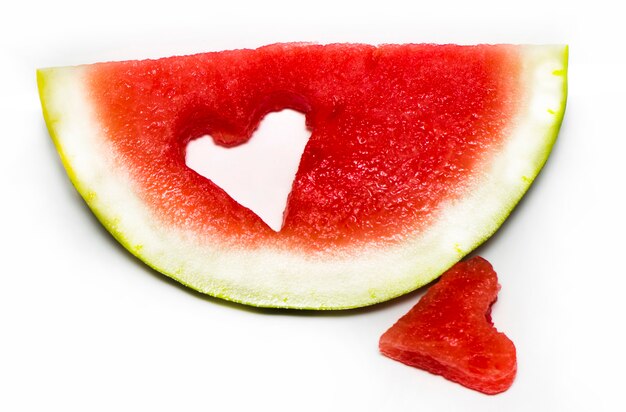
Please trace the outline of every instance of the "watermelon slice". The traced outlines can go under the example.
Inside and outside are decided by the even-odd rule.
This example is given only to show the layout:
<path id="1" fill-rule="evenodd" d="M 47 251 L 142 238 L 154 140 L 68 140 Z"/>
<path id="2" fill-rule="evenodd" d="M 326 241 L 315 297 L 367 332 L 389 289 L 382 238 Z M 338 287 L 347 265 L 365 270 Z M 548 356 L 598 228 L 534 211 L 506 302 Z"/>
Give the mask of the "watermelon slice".
<path id="1" fill-rule="evenodd" d="M 442 376 L 483 393 L 494 394 L 507 390 L 513 383 L 517 368 L 515 346 L 506 336 L 495 329 L 490 317 L 491 305 L 495 302 L 499 288 L 497 276 L 489 262 L 482 258 L 476 257 L 465 262 L 458 263 L 445 273 L 437 283 L 433 285 L 416 305 L 381 337 L 379 345 L 381 352 L 388 357 Z"/>
<path id="2" fill-rule="evenodd" d="M 567 53 L 565 46 L 438 45 L 276 44 L 253 50 L 235 50 L 153 60 L 118 62 L 38 70 L 38 82 L 45 120 L 72 182 L 101 222 L 129 251 L 155 269 L 199 291 L 226 299 L 256 306 L 322 309 L 337 309 L 364 306 L 394 298 L 431 281 L 489 237 L 500 226 L 541 169 L 556 138 L 565 109 Z M 287 108 L 303 111 L 312 134 L 304 151 L 286 207 L 282 229 L 276 233 L 251 211 L 237 203 L 223 190 L 185 165 L 186 143 L 207 134 L 226 147 L 246 143 L 265 114 Z"/>

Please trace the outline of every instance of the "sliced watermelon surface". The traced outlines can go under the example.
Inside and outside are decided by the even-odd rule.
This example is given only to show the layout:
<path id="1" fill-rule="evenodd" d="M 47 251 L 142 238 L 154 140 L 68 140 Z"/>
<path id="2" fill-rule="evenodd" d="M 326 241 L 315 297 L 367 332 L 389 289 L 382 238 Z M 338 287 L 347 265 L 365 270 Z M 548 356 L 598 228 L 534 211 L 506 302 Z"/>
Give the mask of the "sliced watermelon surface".
<path id="1" fill-rule="evenodd" d="M 507 390 L 513 383 L 517 370 L 516 350 L 512 341 L 504 334 L 496 330 L 491 320 L 491 305 L 495 302 L 499 289 L 497 275 L 489 262 L 478 256 L 466 261 L 460 262 L 444 273 L 439 281 L 431 287 L 419 302 L 381 337 L 379 344 L 381 352 L 390 358 L 444 377 L 470 388 L 488 394 L 495 394 Z"/>
<path id="2" fill-rule="evenodd" d="M 128 250 L 157 270 L 201 292 L 250 305 L 275 307 L 335 309 L 363 306 L 393 298 L 428 283 L 486 239 L 500 226 L 544 164 L 556 137 L 565 109 L 567 47 L 491 45 L 479 46 L 312 44 L 276 44 L 253 50 L 236 50 L 154 60 L 118 62 L 39 70 L 38 78 L 45 119 L 71 180 L 102 223 Z M 288 107 L 303 112 L 312 134 L 300 160 L 280 232 L 274 232 L 254 213 L 238 204 L 223 190 L 185 165 L 185 147 L 190 140 L 209 134 L 221 145 L 230 146 L 246 143 L 265 114 Z"/>

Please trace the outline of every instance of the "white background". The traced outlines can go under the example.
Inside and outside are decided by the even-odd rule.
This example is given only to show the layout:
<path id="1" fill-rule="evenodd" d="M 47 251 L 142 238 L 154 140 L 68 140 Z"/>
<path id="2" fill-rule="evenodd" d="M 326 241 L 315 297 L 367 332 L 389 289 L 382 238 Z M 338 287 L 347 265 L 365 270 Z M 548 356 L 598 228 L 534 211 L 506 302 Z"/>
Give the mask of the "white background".
<path id="1" fill-rule="evenodd" d="M 623 13 L 604 2 L 544 1 L 486 1 L 378 2 L 304 1 L 242 3 L 235 1 L 100 1 L 4 2 L 0 10 L 0 188 L 0 411 L 210 411 L 224 410 L 283 411 L 613 411 L 624 410 L 626 274 L 622 257 L 626 234 L 626 136 L 623 125 L 625 114 L 626 33 Z M 553 153 L 534 186 L 496 236 L 476 251 L 491 261 L 499 274 L 502 287 L 493 315 L 496 326 L 507 334 L 517 345 L 519 372 L 512 389 L 498 396 L 487 396 L 385 358 L 377 352 L 377 338 L 418 300 L 420 292 L 367 309 L 336 313 L 305 313 L 252 309 L 200 296 L 155 273 L 129 255 L 102 229 L 70 184 L 44 126 L 36 91 L 35 68 L 42 67 L 161 56 L 254 46 L 280 41 L 354 42 L 563 43 L 570 44 L 570 91 L 565 121 Z"/>

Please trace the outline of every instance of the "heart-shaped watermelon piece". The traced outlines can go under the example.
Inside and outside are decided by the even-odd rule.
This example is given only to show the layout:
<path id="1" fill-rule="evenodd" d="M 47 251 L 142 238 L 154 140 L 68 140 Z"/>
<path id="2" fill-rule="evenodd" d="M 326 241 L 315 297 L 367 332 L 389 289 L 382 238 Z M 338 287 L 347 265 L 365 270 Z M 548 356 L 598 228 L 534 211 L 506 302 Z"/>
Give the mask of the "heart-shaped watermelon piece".
<path id="1" fill-rule="evenodd" d="M 563 46 L 482 45 L 478 46 L 315 44 L 277 44 L 253 50 L 235 50 L 153 60 L 117 62 L 39 70 L 38 81 L 45 119 L 72 182 L 101 222 L 128 250 L 155 269 L 203 293 L 255 306 L 322 309 L 336 309 L 364 306 L 396 297 L 430 282 L 489 237 L 499 227 L 528 188 L 546 160 L 557 135 L 565 109 L 567 48 Z M 265 114 L 286 108 L 302 111 L 312 133 L 301 157 L 279 233 L 271 229 L 258 216 L 232 199 L 222 188 L 188 168 L 184 160 L 188 142 L 208 134 L 224 147 L 246 143 Z"/>
<path id="2" fill-rule="evenodd" d="M 504 392 L 512 385 L 517 371 L 516 352 L 513 342 L 494 328 L 490 315 L 491 307 L 496 299 L 499 288 L 497 274 L 484 258 L 475 257 L 467 261 L 458 263 L 446 272 L 427 292 L 416 305 L 381 337 L 379 347 L 383 354 L 401 362 L 439 375 L 473 389 L 489 394 Z"/>

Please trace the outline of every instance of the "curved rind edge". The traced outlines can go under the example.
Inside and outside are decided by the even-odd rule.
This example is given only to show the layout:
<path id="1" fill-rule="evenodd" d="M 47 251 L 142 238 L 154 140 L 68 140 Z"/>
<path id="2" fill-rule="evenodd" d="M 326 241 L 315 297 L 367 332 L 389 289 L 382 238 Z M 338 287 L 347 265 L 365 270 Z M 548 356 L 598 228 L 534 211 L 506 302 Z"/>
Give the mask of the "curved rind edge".
<path id="1" fill-rule="evenodd" d="M 152 265 L 148 259 L 138 252 L 122 231 L 118 230 L 112 220 L 106 217 L 106 213 L 102 213 L 100 209 L 90 199 L 89 191 L 82 185 L 64 151 L 57 132 L 55 125 L 60 119 L 50 113 L 54 110 L 49 105 L 49 100 L 46 96 L 56 70 L 62 70 L 66 68 L 62 67 L 60 68 L 41 68 L 36 71 L 38 90 L 44 119 L 49 134 L 53 142 L 68 176 L 73 186 L 81 196 L 90 210 L 96 218 L 113 237 L 119 243 L 131 254 L 156 271 L 162 273 L 159 268 Z M 202 293 L 202 291 L 189 285 L 174 277 L 164 273 L 166 275 L 188 287 Z"/>

